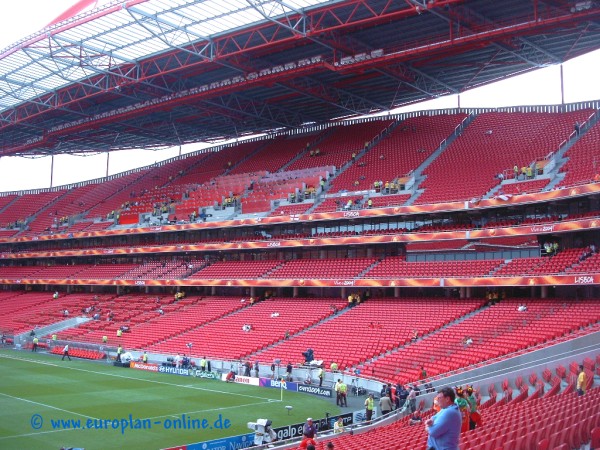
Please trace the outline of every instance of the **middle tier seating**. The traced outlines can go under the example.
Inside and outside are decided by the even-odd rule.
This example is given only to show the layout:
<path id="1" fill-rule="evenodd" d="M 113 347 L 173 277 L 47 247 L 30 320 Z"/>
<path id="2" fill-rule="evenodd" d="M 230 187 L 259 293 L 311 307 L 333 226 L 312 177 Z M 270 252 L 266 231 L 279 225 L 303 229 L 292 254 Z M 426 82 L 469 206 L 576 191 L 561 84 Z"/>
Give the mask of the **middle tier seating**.
<path id="1" fill-rule="evenodd" d="M 500 259 L 482 260 L 430 261 L 432 262 L 406 262 L 403 257 L 388 257 L 365 274 L 365 278 L 409 278 L 450 277 L 454 278 L 467 277 L 476 277 L 489 276 L 494 269 L 505 261 Z"/>
<path id="2" fill-rule="evenodd" d="M 376 262 L 377 258 L 342 258 L 338 259 L 326 259 L 314 260 L 310 259 L 302 260 L 303 259 L 287 261 L 282 267 L 274 269 L 267 277 L 281 279 L 290 278 L 294 279 L 303 278 L 356 278 L 363 272 Z"/>
<path id="3" fill-rule="evenodd" d="M 283 261 L 277 260 L 260 260 L 256 261 L 222 261 L 216 262 L 205 268 L 195 273 L 188 278 L 192 279 L 249 279 L 260 278 L 267 273 L 273 270 L 280 265 Z"/>

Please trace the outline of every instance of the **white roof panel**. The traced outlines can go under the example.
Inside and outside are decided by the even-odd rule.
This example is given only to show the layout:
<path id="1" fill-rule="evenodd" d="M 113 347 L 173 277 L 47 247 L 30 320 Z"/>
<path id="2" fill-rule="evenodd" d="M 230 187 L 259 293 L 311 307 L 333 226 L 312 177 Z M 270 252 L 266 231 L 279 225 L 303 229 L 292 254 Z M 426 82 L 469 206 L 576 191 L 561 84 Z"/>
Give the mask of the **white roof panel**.
<path id="1" fill-rule="evenodd" d="M 0 51 L 0 112 L 41 95 L 41 88 L 51 91 L 76 82 L 84 82 L 85 78 L 120 64 L 135 62 L 153 55 L 231 31 L 259 23 L 273 17 L 282 17 L 287 14 L 324 4 L 331 4 L 332 0 L 147 0 L 129 6 L 121 0 L 108 0 L 99 8 L 85 12 L 75 17 L 51 26 Z"/>

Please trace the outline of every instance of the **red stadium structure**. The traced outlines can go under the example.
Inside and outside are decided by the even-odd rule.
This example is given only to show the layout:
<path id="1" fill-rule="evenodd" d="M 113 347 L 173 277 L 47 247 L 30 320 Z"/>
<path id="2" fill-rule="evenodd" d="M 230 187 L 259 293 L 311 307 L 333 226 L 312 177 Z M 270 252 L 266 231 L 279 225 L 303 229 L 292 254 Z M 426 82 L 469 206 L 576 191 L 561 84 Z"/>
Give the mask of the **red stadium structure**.
<path id="1" fill-rule="evenodd" d="M 600 49 L 600 5 L 594 1 L 556 0 L 455 0 L 229 1 L 227 11 L 209 11 L 204 0 L 113 0 L 91 10 L 97 2 L 82 0 L 43 30 L 0 52 L 0 154 L 33 156 L 163 147 L 235 138 L 235 143 L 218 145 L 130 172 L 67 186 L 0 194 L 0 329 L 10 342 L 28 345 L 33 326 L 72 345 L 74 356 L 99 360 L 115 350 L 101 339 L 125 328 L 121 343 L 135 353 L 146 350 L 157 360 L 193 347 L 215 361 L 253 360 L 267 367 L 275 360 L 299 362 L 307 347 L 328 365 L 335 360 L 341 374 L 326 373 L 327 384 L 337 377 L 360 378 L 369 386 L 391 383 L 441 386 L 466 382 L 476 384 L 485 426 L 462 435 L 461 449 L 579 448 L 599 434 L 598 389 L 591 389 L 584 402 L 573 393 L 578 364 L 584 364 L 592 388 L 600 371 L 600 102 L 487 109 L 456 109 L 380 115 L 394 108 L 465 90 Z M 341 448 L 424 448 L 425 430 L 395 416 L 335 439 Z M 429 416 L 432 397 L 423 396 L 424 417 Z M 522 423 L 534 413 L 541 419 L 535 425 Z M 347 347 L 331 346 L 332 336 Z M 50 340 L 51 353 L 63 348 Z"/>

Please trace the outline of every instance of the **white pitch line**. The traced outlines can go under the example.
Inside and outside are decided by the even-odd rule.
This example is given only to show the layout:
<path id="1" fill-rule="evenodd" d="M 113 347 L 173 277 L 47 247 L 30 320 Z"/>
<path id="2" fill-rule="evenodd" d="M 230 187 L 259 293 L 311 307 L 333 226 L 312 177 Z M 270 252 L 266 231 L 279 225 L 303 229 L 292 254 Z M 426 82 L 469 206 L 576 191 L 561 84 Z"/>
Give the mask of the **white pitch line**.
<path id="1" fill-rule="evenodd" d="M 74 428 L 63 428 L 61 429 L 35 432 L 17 435 L 8 436 L 0 437 L 0 440 L 23 438 L 24 437 L 36 436 L 46 434 L 59 432 L 70 431 L 74 431 L 78 429 Z"/>
<path id="2" fill-rule="evenodd" d="M 250 406 L 256 406 L 265 403 L 271 403 L 271 400 L 261 402 L 237 405 L 226 407 L 206 409 L 179 413 L 177 415 L 173 414 L 169 414 L 151 417 L 146 418 L 141 420 L 151 420 L 166 417 L 170 417 L 179 418 L 183 415 L 188 415 L 202 413 L 211 412 L 222 411 L 239 408 Z"/>
<path id="3" fill-rule="evenodd" d="M 66 369 L 106 376 L 132 380 L 177 387 L 183 388 L 223 394 L 231 396 L 235 396 L 251 398 L 262 400 L 271 400 L 265 397 L 217 390 L 204 388 L 197 386 L 189 386 L 174 383 L 127 376 L 95 371 L 73 367 L 66 365 L 55 364 L 46 362 L 0 354 L 0 358 L 3 358 L 32 363 L 37 364 L 50 365 Z"/>
<path id="4" fill-rule="evenodd" d="M 0 392 L 0 395 L 25 402 L 34 404 L 40 406 L 59 411 L 71 414 L 89 419 L 94 419 L 98 420 L 97 418 L 90 416 L 78 413 L 57 407 L 27 399 L 22 398 L 14 396 Z"/>

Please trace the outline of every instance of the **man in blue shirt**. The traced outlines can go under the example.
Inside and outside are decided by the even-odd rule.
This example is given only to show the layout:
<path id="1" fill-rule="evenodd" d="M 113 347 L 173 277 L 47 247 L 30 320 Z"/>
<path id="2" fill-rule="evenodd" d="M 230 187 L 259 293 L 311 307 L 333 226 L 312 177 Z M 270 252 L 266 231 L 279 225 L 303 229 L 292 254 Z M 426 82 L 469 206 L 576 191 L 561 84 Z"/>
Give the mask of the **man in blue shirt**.
<path id="1" fill-rule="evenodd" d="M 462 418 L 457 406 L 454 403 L 455 397 L 455 393 L 453 389 L 449 387 L 445 387 L 438 391 L 437 399 L 440 406 L 441 410 L 431 418 L 426 421 L 426 429 L 429 435 L 427 442 L 428 450 L 459 450 L 459 439 L 461 428 Z"/>

